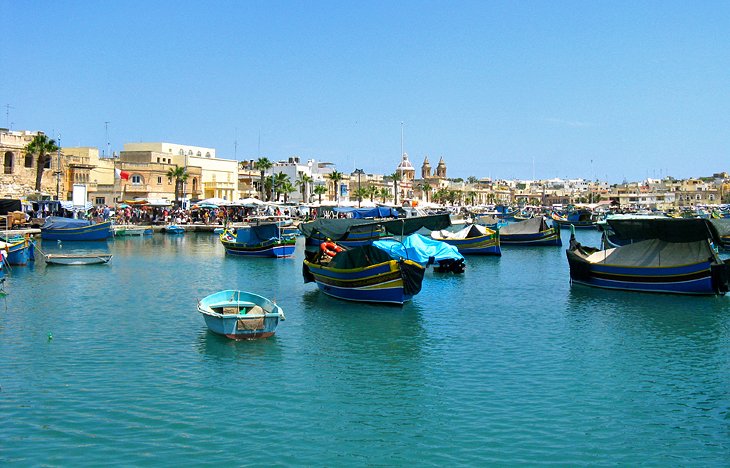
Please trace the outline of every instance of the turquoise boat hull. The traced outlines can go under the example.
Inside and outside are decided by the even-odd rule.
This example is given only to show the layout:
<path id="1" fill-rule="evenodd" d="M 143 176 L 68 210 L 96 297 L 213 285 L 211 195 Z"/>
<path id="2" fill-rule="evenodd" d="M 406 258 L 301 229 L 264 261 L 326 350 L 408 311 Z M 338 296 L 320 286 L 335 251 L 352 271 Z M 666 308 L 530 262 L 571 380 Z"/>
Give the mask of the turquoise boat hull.
<path id="1" fill-rule="evenodd" d="M 208 329 L 214 333 L 238 340 L 264 338 L 274 335 L 280 320 L 285 320 L 283 310 L 272 301 L 262 296 L 240 290 L 224 290 L 212 294 L 199 301 L 197 309 L 203 316 Z"/>

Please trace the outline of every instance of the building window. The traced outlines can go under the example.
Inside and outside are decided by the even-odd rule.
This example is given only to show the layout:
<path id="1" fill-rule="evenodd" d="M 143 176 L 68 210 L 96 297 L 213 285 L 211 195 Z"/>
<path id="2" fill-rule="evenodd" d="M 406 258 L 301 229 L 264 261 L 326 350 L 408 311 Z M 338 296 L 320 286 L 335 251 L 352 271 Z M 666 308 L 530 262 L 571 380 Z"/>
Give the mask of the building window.
<path id="1" fill-rule="evenodd" d="M 132 184 L 133 185 L 141 185 L 142 183 L 142 176 L 137 174 L 130 176 L 130 180 Z"/>
<path id="2" fill-rule="evenodd" d="M 104 205 L 106 204 L 105 199 L 105 197 L 96 197 L 95 200 L 95 204 L 98 205 Z"/>
<path id="3" fill-rule="evenodd" d="M 183 155 L 185 154 L 183 149 L 180 149 L 179 151 L 179 155 Z"/>
<path id="4" fill-rule="evenodd" d="M 33 166 L 33 155 L 31 154 L 26 154 L 25 157 L 24 166 L 27 168 L 32 168 Z"/>
<path id="5" fill-rule="evenodd" d="M 206 158 L 210 158 L 211 156 L 210 152 L 206 152 Z"/>
<path id="6" fill-rule="evenodd" d="M 197 179 L 195 178 L 193 178 L 192 183 L 192 190 L 193 192 L 197 192 Z"/>
<path id="7" fill-rule="evenodd" d="M 201 157 L 201 153 L 199 150 L 197 153 L 197 157 Z"/>
<path id="8" fill-rule="evenodd" d="M 160 176 L 158 176 L 157 181 L 158 184 L 162 184 L 162 177 Z"/>
<path id="9" fill-rule="evenodd" d="M 4 156 L 4 173 L 7 174 L 12 174 L 13 168 L 13 153 L 11 152 L 6 152 Z"/>
<path id="10" fill-rule="evenodd" d="M 193 151 L 192 150 L 188 150 L 188 155 L 191 156 L 193 155 Z"/>
<path id="11" fill-rule="evenodd" d="M 161 158 L 157 157 L 157 163 L 160 163 L 160 159 Z"/>
<path id="12" fill-rule="evenodd" d="M 45 161 L 44 168 L 46 169 L 50 169 L 51 167 L 52 158 L 51 157 L 47 155 Z"/>

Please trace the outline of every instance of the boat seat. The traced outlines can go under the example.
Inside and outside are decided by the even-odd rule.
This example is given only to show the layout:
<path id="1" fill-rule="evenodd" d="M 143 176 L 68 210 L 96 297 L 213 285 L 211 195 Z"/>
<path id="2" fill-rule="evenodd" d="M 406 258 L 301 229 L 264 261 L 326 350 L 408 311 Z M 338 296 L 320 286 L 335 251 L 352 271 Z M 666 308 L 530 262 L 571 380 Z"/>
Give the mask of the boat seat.
<path id="1" fill-rule="evenodd" d="M 246 315 L 265 315 L 266 313 L 263 309 L 263 308 L 257 305 L 254 305 L 254 306 L 247 310 Z"/>
<path id="2" fill-rule="evenodd" d="M 240 314 L 241 310 L 239 307 L 222 307 L 222 309 L 220 313 L 224 315 L 236 315 Z"/>

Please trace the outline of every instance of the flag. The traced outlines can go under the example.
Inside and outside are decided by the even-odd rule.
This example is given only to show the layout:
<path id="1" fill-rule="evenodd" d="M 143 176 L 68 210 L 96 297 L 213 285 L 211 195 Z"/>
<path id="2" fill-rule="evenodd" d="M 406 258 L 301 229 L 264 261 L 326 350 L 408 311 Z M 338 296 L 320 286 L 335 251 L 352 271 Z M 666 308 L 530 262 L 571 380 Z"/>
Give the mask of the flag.
<path id="1" fill-rule="evenodd" d="M 126 180 L 128 180 L 131 174 L 125 171 L 122 171 L 118 169 L 115 169 L 115 178 Z"/>

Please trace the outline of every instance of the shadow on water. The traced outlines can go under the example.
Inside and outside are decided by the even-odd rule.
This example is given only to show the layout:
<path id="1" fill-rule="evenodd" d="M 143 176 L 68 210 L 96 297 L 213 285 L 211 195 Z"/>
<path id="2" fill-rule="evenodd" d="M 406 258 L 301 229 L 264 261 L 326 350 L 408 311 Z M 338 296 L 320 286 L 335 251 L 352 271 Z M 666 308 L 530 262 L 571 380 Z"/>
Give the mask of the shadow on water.
<path id="1" fill-rule="evenodd" d="M 282 354 L 276 335 L 269 338 L 248 340 L 234 340 L 217 334 L 205 328 L 197 335 L 195 347 L 199 353 L 211 358 L 218 360 L 237 360 L 241 359 L 252 362 L 259 361 L 263 363 L 268 363 L 281 360 Z"/>

